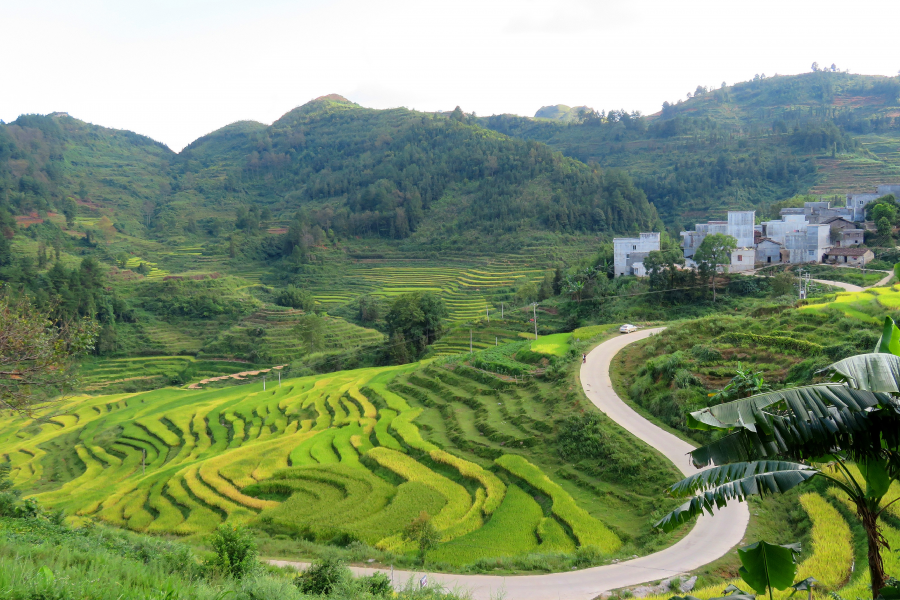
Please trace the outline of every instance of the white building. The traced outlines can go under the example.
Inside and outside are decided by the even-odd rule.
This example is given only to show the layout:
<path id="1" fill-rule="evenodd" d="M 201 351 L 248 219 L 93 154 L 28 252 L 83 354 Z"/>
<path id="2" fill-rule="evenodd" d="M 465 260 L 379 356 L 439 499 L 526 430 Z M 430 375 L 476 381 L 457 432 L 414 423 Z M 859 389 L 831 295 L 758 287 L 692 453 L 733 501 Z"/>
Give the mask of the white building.
<path id="1" fill-rule="evenodd" d="M 695 224 L 695 231 L 684 231 L 680 234 L 683 240 L 684 258 L 692 258 L 706 236 L 720 233 L 732 236 L 736 239 L 738 247 L 753 247 L 754 240 L 755 211 L 728 211 L 727 221 L 709 221 L 705 223 Z"/>
<path id="2" fill-rule="evenodd" d="M 643 261 L 651 251 L 660 251 L 660 232 L 650 232 L 648 233 L 640 233 L 638 238 L 614 238 L 614 273 L 616 277 L 627 275 L 634 275 L 643 276 L 645 272 Z"/>
<path id="3" fill-rule="evenodd" d="M 725 266 L 728 273 L 734 273 L 753 270 L 755 262 L 755 256 L 756 252 L 753 247 L 740 247 L 731 252 L 730 265 Z"/>

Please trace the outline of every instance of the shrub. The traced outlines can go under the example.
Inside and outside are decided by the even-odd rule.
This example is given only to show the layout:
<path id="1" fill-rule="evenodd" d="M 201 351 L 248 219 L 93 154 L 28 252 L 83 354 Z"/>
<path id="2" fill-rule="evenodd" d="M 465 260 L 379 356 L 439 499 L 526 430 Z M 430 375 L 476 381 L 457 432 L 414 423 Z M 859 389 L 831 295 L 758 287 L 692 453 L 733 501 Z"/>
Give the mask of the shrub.
<path id="1" fill-rule="evenodd" d="M 342 584 L 348 581 L 352 576 L 350 571 L 341 560 L 335 557 L 328 557 L 315 561 L 304 571 L 295 578 L 295 583 L 301 593 L 311 595 L 329 595 Z"/>
<path id="2" fill-rule="evenodd" d="M 420 560 L 424 563 L 425 557 L 428 551 L 435 547 L 441 538 L 441 534 L 432 523 L 430 515 L 426 512 L 422 511 L 419 516 L 405 527 L 403 533 L 403 538 L 407 540 L 416 542 L 418 549 L 418 555 Z"/>
<path id="3" fill-rule="evenodd" d="M 296 309 L 300 309 L 308 311 L 313 309 L 314 305 L 314 301 L 310 293 L 292 285 L 290 285 L 275 294 L 275 303 L 279 305 Z"/>
<path id="4" fill-rule="evenodd" d="M 239 580 L 253 571 L 256 567 L 256 560 L 257 552 L 256 545 L 248 531 L 240 526 L 224 523 L 217 528 L 211 538 L 210 543 L 215 553 L 215 557 L 208 564 L 229 576 Z"/>
<path id="5" fill-rule="evenodd" d="M 377 572 L 371 575 L 359 578 L 357 582 L 362 591 L 377 597 L 390 598 L 393 596 L 393 590 L 390 579 L 388 576 L 381 572 Z"/>
<path id="6" fill-rule="evenodd" d="M 696 344 L 691 349 L 691 354 L 694 359 L 702 363 L 714 363 L 723 360 L 722 354 L 717 350 L 708 346 L 700 344 Z"/>
<path id="7" fill-rule="evenodd" d="M 675 373 L 674 382 L 678 388 L 685 389 L 693 385 L 701 385 L 700 380 L 689 371 L 686 369 L 680 369 Z"/>
<path id="8" fill-rule="evenodd" d="M 578 415 L 571 415 L 562 421 L 559 426 L 559 431 L 557 435 L 557 450 L 561 458 L 566 461 L 575 462 L 584 459 L 597 459 L 607 457 L 610 453 L 600 425 L 602 417 L 592 412 Z"/>

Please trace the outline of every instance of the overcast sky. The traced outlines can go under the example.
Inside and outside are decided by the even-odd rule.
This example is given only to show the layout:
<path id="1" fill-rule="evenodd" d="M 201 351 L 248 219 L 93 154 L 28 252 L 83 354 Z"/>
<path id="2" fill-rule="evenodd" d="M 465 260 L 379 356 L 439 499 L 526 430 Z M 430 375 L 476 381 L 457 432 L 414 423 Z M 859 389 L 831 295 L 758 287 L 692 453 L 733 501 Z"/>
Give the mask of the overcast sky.
<path id="1" fill-rule="evenodd" d="M 20 114 L 62 111 L 94 124 L 132 130 L 166 143 L 176 152 L 198 137 L 234 121 L 248 119 L 269 123 L 294 107 L 322 94 L 337 93 L 365 106 L 383 108 L 402 106 L 428 111 L 452 109 L 456 105 L 480 115 L 511 113 L 530 116 L 543 105 L 562 104 L 656 112 L 664 100 L 675 101 L 698 86 L 745 81 L 757 73 L 788 74 L 808 71 L 813 61 L 858 73 L 896 75 L 900 67 L 896 33 L 900 17 L 900 3 L 895 0 L 846 2 L 785 0 L 635 0 L 611 2 L 603 0 L 405 2 L 382 0 L 141 0 L 84 0 L 80 1 L 0 0 L 0 57 L 0 119 L 10 122 Z"/>

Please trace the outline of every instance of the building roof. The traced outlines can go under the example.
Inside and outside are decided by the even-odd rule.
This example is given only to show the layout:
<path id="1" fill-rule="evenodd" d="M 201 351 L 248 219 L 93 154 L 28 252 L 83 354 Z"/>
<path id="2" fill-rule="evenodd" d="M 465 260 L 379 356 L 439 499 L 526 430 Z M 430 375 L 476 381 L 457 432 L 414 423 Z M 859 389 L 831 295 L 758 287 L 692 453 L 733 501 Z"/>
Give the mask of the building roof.
<path id="1" fill-rule="evenodd" d="M 763 237 L 758 240 L 757 244 L 760 244 L 764 242 L 769 242 L 775 244 L 779 246 L 780 246 L 784 245 L 768 237 Z"/>
<path id="2" fill-rule="evenodd" d="M 872 251 L 868 248 L 846 247 L 837 247 L 826 251 L 824 254 L 834 256 L 862 256 Z"/>
<path id="3" fill-rule="evenodd" d="M 829 224 L 836 221 L 840 220 L 844 221 L 848 223 L 852 223 L 854 222 L 850 220 L 840 216 L 834 216 L 836 217 L 831 217 L 822 221 L 822 224 Z"/>

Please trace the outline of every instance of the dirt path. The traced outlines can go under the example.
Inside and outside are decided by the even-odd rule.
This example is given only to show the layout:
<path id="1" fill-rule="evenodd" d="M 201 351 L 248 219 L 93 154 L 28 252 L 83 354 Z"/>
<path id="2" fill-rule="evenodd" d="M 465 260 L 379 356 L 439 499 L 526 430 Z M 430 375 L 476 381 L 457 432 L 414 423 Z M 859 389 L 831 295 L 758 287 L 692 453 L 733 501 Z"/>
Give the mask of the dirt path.
<path id="1" fill-rule="evenodd" d="M 675 545 L 650 555 L 614 564 L 570 572 L 535 575 L 507 576 L 427 573 L 429 582 L 438 582 L 446 587 L 471 591 L 473 598 L 479 600 L 503 597 L 513 600 L 589 600 L 608 590 L 659 580 L 695 569 L 719 558 L 742 540 L 749 517 L 749 512 L 745 503 L 732 503 L 712 517 L 704 515 L 687 535 Z M 620 425 L 656 449 L 686 474 L 697 472 L 688 463 L 686 455 L 693 447 L 686 442 L 652 424 L 626 405 L 613 391 L 609 374 L 610 361 L 625 346 L 659 332 L 661 327 L 612 338 L 596 347 L 587 357 L 587 363 L 581 367 L 581 382 L 587 396 L 597 407 Z M 394 571 L 394 582 L 403 584 L 411 578 L 420 579 L 425 572 Z M 385 569 L 353 567 L 354 574 L 365 575 Z M 272 564 L 305 567 L 307 563 L 271 560 Z"/>
<path id="2" fill-rule="evenodd" d="M 236 373 L 204 379 L 198 382 L 193 383 L 188 386 L 188 389 L 201 389 L 201 386 L 215 381 L 221 381 L 231 379 L 241 380 L 245 377 L 258 375 L 262 373 L 267 373 L 273 370 L 279 370 L 285 367 L 287 365 L 280 365 L 271 368 L 265 369 L 244 371 Z"/>

